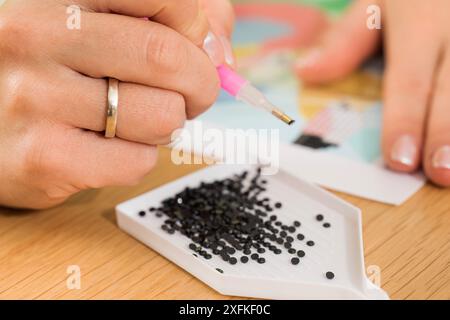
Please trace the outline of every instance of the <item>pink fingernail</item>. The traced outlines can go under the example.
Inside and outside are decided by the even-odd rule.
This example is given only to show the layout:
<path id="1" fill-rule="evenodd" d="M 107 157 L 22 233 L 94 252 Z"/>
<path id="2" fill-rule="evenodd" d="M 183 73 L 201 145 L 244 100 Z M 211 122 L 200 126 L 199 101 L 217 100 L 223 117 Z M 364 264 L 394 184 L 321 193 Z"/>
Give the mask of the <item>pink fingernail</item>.
<path id="1" fill-rule="evenodd" d="M 208 55 L 215 66 L 219 66 L 223 63 L 224 55 L 224 49 L 221 43 L 214 33 L 210 32 L 209 32 L 206 37 L 203 44 L 203 48 Z"/>
<path id="2" fill-rule="evenodd" d="M 230 41 L 227 37 L 223 36 L 221 36 L 220 39 L 224 50 L 224 54 L 225 62 L 229 65 L 235 67 L 235 60 L 233 51 L 232 46 Z"/>
<path id="3" fill-rule="evenodd" d="M 433 167 L 437 169 L 446 169 L 450 170 L 450 146 L 444 146 L 437 150 L 433 156 L 432 163 Z"/>
<path id="4" fill-rule="evenodd" d="M 411 166 L 414 165 L 417 156 L 418 150 L 415 140 L 412 136 L 408 135 L 403 135 L 396 141 L 392 149 L 391 154 L 391 159 L 394 161 L 407 166 Z"/>
<path id="5" fill-rule="evenodd" d="M 310 67 L 316 64 L 317 62 L 320 58 L 322 54 L 321 50 L 316 48 L 309 51 L 306 55 L 301 57 L 297 59 L 295 66 L 296 68 L 301 69 Z"/>

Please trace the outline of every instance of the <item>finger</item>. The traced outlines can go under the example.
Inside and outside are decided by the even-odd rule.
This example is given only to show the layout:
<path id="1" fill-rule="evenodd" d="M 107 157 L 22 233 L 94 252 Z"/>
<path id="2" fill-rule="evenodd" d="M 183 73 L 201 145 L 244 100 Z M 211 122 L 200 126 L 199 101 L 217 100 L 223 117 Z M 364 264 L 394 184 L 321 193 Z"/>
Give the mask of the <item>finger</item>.
<path id="1" fill-rule="evenodd" d="M 208 21 L 200 5 L 198 0 L 142 0 L 138 1 L 122 0 L 106 0 L 102 1 L 90 0 L 82 0 L 81 2 L 85 7 L 98 12 L 115 13 L 137 17 L 150 17 L 152 21 L 158 22 L 167 26 L 175 30 L 186 37 L 199 47 L 202 44 L 204 39 L 209 31 L 209 26 Z"/>
<path id="2" fill-rule="evenodd" d="M 175 130 L 183 127 L 186 119 L 185 104 L 183 97 L 176 92 L 129 83 L 120 82 L 119 87 L 119 97 L 117 129 L 116 134 L 121 139 L 153 145 L 167 144 L 171 142 L 171 135 Z M 107 104 L 107 98 L 108 84 L 106 80 L 89 78 L 73 72 L 71 74 L 62 76 L 53 80 L 55 89 L 48 98 L 48 104 L 55 106 L 50 112 L 58 120 L 71 126 L 99 132 L 105 131 Z"/>
<path id="3" fill-rule="evenodd" d="M 233 8 L 231 4 L 228 0 L 200 0 L 209 22 L 211 29 L 220 41 L 223 48 L 224 58 L 225 62 L 232 67 L 236 67 L 236 61 L 231 42 L 231 36 L 233 31 L 234 21 L 235 18 Z"/>
<path id="4" fill-rule="evenodd" d="M 303 81 L 310 83 L 322 83 L 339 79 L 353 71 L 375 51 L 379 44 L 380 36 L 380 30 L 376 29 L 369 29 L 367 25 L 368 15 L 368 7 L 374 4 L 374 0 L 360 0 L 354 4 L 344 18 L 339 21 L 334 25 L 331 25 L 329 30 L 325 34 L 321 45 L 312 49 L 303 57 L 298 60 L 295 66 L 296 71 Z"/>
<path id="5" fill-rule="evenodd" d="M 197 116 L 214 103 L 219 91 L 219 83 L 216 69 L 206 54 L 178 33 L 161 24 L 123 16 L 83 12 L 82 16 L 83 26 L 79 32 L 68 31 L 67 38 L 61 39 L 61 45 L 57 48 L 62 63 L 79 72 L 95 78 L 113 77 L 125 82 L 131 82 L 178 92 L 185 97 L 187 108 L 187 114 L 189 118 Z"/>
<path id="6" fill-rule="evenodd" d="M 439 54 L 439 42 L 434 39 L 432 25 L 422 23 L 420 28 L 411 29 L 414 24 L 415 16 L 404 16 L 400 22 L 396 17 L 388 15 L 389 31 L 387 35 L 387 67 L 384 84 L 384 99 L 382 145 L 385 162 L 392 169 L 404 172 L 412 172 L 420 166 L 424 132 L 431 89 L 433 84 L 433 77 Z M 405 34 L 414 33 L 414 37 L 405 39 Z"/>
<path id="7" fill-rule="evenodd" d="M 428 121 L 428 126 L 425 146 L 424 161 L 424 168 L 427 175 L 432 181 L 439 185 L 446 187 L 450 187 L 450 46 L 448 46 L 446 54 L 440 69 L 434 92 L 432 105 Z"/>
<path id="8" fill-rule="evenodd" d="M 62 181 L 68 181 L 79 190 L 109 186 L 124 185 L 133 185 L 137 183 L 154 167 L 157 157 L 157 147 L 125 141 L 118 138 L 111 139 L 107 139 L 96 133 L 79 129 L 70 128 L 63 134 L 53 139 L 52 153 L 46 161 L 52 165 L 52 169 L 61 177 Z"/>

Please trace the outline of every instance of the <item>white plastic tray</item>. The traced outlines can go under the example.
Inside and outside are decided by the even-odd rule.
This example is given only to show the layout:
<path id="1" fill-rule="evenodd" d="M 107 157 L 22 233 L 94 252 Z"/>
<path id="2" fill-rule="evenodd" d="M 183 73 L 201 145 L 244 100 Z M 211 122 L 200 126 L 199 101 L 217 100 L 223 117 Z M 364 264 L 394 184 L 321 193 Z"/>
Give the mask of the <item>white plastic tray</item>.
<path id="1" fill-rule="evenodd" d="M 282 171 L 275 175 L 263 177 L 268 180 L 267 194 L 270 199 L 282 202 L 284 206 L 275 213 L 283 223 L 290 224 L 297 219 L 302 225 L 297 230 L 307 237 L 301 242 L 295 237 L 293 246 L 306 252 L 299 265 L 291 265 L 290 260 L 293 256 L 284 251 L 278 256 L 269 251 L 265 252 L 266 264 L 259 264 L 251 260 L 246 264 L 231 265 L 215 255 L 209 260 L 194 256 L 188 245 L 193 241 L 178 233 L 171 235 L 160 229 L 165 218 L 158 218 L 150 212 L 144 218 L 138 215 L 139 211 L 159 206 L 161 201 L 178 193 L 186 187 L 196 187 L 202 182 L 225 178 L 252 168 L 247 166 L 222 165 L 209 167 L 151 191 L 117 206 L 116 210 L 119 227 L 137 239 L 158 252 L 222 294 L 227 295 L 274 299 L 388 299 L 387 294 L 368 280 L 365 275 L 361 225 L 361 215 L 359 209 L 347 203 L 333 195 L 311 184 L 293 177 Z M 331 281 L 324 276 L 329 270 L 336 275 Z M 326 218 L 320 224 L 316 219 L 316 214 L 321 214 Z M 306 240 L 313 240 L 315 244 L 312 248 L 306 245 Z M 332 228 L 323 228 L 323 222 L 329 222 Z M 217 272 L 218 267 L 223 273 Z"/>

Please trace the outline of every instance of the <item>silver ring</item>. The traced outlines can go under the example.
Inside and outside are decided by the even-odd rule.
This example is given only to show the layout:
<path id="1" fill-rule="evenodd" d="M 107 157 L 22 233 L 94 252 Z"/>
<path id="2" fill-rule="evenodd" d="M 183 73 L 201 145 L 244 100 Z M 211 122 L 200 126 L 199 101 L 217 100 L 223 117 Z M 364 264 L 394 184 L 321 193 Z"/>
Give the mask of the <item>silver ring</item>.
<path id="1" fill-rule="evenodd" d="M 113 138 L 116 136 L 117 118 L 118 113 L 119 93 L 119 80 L 112 78 L 108 78 L 108 104 L 106 124 L 105 137 L 108 138 Z"/>

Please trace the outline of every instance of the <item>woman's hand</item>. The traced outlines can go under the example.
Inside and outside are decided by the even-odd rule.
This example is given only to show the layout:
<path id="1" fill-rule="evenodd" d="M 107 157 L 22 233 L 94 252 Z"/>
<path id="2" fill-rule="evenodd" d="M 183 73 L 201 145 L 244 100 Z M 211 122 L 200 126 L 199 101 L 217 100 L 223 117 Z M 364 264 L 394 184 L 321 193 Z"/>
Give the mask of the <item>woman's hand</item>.
<path id="1" fill-rule="evenodd" d="M 67 0 L 15 0 L 6 2 L 0 10 L 0 205 L 33 208 L 44 208 L 58 204 L 80 190 L 105 186 L 135 184 L 154 167 L 157 155 L 155 145 L 168 143 L 172 132 L 183 126 L 185 120 L 195 117 L 206 110 L 215 100 L 220 87 L 214 64 L 201 48 L 205 38 L 209 34 L 209 53 L 214 55 L 217 64 L 224 60 L 222 42 L 211 36 L 207 16 L 197 0 L 110 0 L 104 1 L 86 0 L 72 1 L 81 8 L 80 28 L 68 28 Z M 120 79 L 117 136 L 113 139 L 105 139 L 101 133 L 105 130 L 107 98 L 107 77 Z M 226 37 L 232 18 L 230 14 L 223 29 L 216 26 Z M 149 21 L 138 17 L 151 17 Z M 223 5 L 223 1 L 217 0 L 217 4 Z"/>
<path id="2" fill-rule="evenodd" d="M 450 186 L 450 1 L 446 0 L 377 0 L 358 0 L 346 16 L 326 34 L 320 47 L 312 51 L 311 55 L 299 62 L 296 70 L 305 81 L 312 83 L 320 83 L 341 78 L 355 69 L 378 48 L 383 31 L 387 60 L 387 66 L 384 82 L 384 105 L 383 150 L 386 163 L 392 169 L 405 172 L 416 171 L 421 164 L 428 177 L 437 184 L 443 186 Z M 371 30 L 367 29 L 367 7 L 377 2 L 381 10 L 383 25 L 382 30 Z"/>

